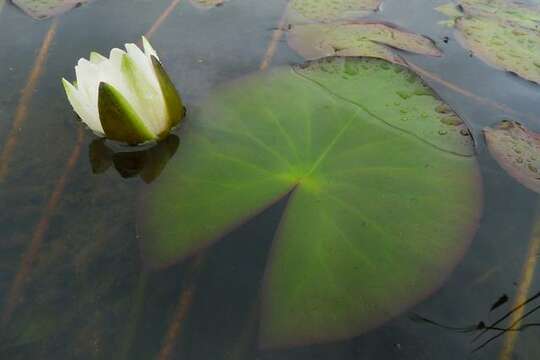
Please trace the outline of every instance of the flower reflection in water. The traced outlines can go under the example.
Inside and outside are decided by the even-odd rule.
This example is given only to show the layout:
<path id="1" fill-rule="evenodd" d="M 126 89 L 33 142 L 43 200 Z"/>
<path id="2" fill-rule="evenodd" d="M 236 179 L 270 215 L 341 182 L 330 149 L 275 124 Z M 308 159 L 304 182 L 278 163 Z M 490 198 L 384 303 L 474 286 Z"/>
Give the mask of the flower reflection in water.
<path id="1" fill-rule="evenodd" d="M 177 150 L 180 142 L 179 137 L 171 133 L 168 137 L 151 147 L 135 147 L 133 148 L 109 146 L 105 139 L 95 139 L 89 146 L 89 158 L 93 174 L 100 174 L 106 172 L 112 165 L 123 178 L 130 178 L 138 176 L 146 183 L 150 183 L 159 177 L 169 160 L 173 157 Z"/>

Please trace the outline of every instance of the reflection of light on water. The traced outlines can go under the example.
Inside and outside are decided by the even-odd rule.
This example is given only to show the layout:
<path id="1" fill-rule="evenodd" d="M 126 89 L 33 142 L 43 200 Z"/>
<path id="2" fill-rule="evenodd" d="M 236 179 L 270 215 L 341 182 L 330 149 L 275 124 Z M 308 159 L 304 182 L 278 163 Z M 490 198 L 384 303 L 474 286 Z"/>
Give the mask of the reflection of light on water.
<path id="1" fill-rule="evenodd" d="M 176 135 L 172 134 L 152 147 L 143 149 L 135 148 L 131 151 L 124 148 L 116 151 L 106 144 L 106 140 L 102 139 L 95 139 L 89 146 L 89 158 L 93 174 L 99 174 L 106 172 L 112 165 L 123 178 L 129 178 L 139 176 L 146 183 L 150 183 L 159 177 L 166 165 L 176 152 L 179 145 L 179 139 Z"/>

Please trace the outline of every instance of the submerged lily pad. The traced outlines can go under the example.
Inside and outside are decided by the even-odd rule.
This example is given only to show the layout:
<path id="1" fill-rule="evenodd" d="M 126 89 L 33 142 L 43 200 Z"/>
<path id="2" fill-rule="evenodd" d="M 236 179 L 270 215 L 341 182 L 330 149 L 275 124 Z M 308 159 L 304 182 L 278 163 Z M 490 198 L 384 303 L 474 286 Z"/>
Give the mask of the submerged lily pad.
<path id="1" fill-rule="evenodd" d="M 215 7 L 223 5 L 226 0 L 190 0 L 190 1 L 194 6 L 205 9 L 209 9 Z"/>
<path id="2" fill-rule="evenodd" d="M 514 121 L 504 120 L 493 129 L 489 128 L 485 128 L 484 133 L 490 153 L 497 161 L 502 168 L 523 185 L 533 191 L 540 193 L 540 134 L 530 131 L 518 122 Z"/>
<path id="3" fill-rule="evenodd" d="M 377 11 L 383 0 L 292 0 L 288 9 L 288 17 L 289 23 L 318 22 L 328 22 L 345 19 L 352 19 L 365 16 L 372 12 Z"/>
<path id="4" fill-rule="evenodd" d="M 403 67 L 382 60 L 365 58 L 333 58 L 297 67 L 281 67 L 234 82 L 216 91 L 203 104 L 200 111 L 184 124 L 178 154 L 143 202 L 141 219 L 143 256 L 150 265 L 163 266 L 182 260 L 216 241 L 229 231 L 286 196 L 288 204 L 275 237 L 263 286 L 261 344 L 267 347 L 282 347 L 348 338 L 380 324 L 409 307 L 438 286 L 464 253 L 474 233 L 480 210 L 481 189 L 472 139 L 465 125 L 415 74 Z"/>
<path id="5" fill-rule="evenodd" d="M 444 6 L 438 9 L 453 18 L 453 25 L 457 32 L 460 43 L 485 62 L 501 69 L 514 73 L 523 78 L 540 84 L 540 31 L 538 27 L 540 20 L 540 7 L 525 4 L 521 2 L 509 0 L 459 0 L 459 7 Z"/>
<path id="6" fill-rule="evenodd" d="M 433 56 L 441 56 L 441 53 L 432 40 L 424 36 L 407 31 L 389 23 L 369 21 L 356 21 L 327 24 L 310 24 L 294 26 L 289 33 L 288 45 L 305 58 L 311 60 L 337 55 L 342 56 L 366 56 L 384 59 L 396 63 L 405 63 L 398 55 L 394 54 L 391 48 L 395 48 L 415 53 Z"/>
<path id="7" fill-rule="evenodd" d="M 61 14 L 87 3 L 92 0 L 12 0 L 14 4 L 20 8 L 30 16 L 36 19 L 44 19 Z"/>

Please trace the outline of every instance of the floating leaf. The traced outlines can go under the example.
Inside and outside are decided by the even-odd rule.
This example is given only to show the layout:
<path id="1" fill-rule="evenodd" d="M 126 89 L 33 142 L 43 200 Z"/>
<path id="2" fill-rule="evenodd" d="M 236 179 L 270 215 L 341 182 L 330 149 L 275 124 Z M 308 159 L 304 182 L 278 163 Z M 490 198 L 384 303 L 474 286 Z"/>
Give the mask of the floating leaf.
<path id="1" fill-rule="evenodd" d="M 370 13 L 378 10 L 382 0 L 292 0 L 288 9 L 288 21 L 295 24 L 309 22 L 328 22 L 345 19 L 352 19 L 364 16 Z"/>
<path id="2" fill-rule="evenodd" d="M 153 266 L 163 266 L 184 259 L 217 240 L 226 233 L 288 195 L 288 204 L 274 242 L 263 287 L 261 339 L 262 346 L 281 347 L 347 338 L 380 324 L 410 306 L 438 286 L 462 255 L 473 235 L 480 209 L 480 185 L 472 139 L 465 125 L 415 74 L 401 66 L 376 59 L 333 58 L 294 68 L 282 67 L 235 82 L 215 92 L 183 127 L 182 143 L 169 168 L 146 197 L 141 208 L 142 251 L 146 261 Z"/>
<path id="3" fill-rule="evenodd" d="M 12 0 L 14 4 L 20 8 L 30 16 L 36 19 L 45 19 L 54 16 L 59 15 L 89 2 L 91 0 Z"/>
<path id="4" fill-rule="evenodd" d="M 540 7 L 526 5 L 521 2 L 506 0 L 461 0 L 454 11 L 462 11 L 459 15 L 451 11 L 451 7 L 438 7 L 440 11 L 454 18 L 453 25 L 457 32 L 460 43 L 485 62 L 501 69 L 514 73 L 523 78 L 540 84 L 540 31 L 537 26 L 540 21 Z"/>
<path id="5" fill-rule="evenodd" d="M 526 27 L 532 29 L 536 29 L 539 21 L 540 21 L 540 8 L 538 5 L 530 4 L 522 0 L 459 0 L 459 9 L 464 12 L 467 16 L 479 16 L 495 18 L 500 20 L 513 22 L 516 21 L 517 25 Z"/>
<path id="6" fill-rule="evenodd" d="M 518 122 L 514 121 L 504 120 L 493 129 L 489 128 L 484 128 L 484 133 L 490 153 L 497 161 L 502 168 L 523 185 L 533 191 L 540 193 L 540 134 L 530 131 Z"/>
<path id="7" fill-rule="evenodd" d="M 226 0 L 190 0 L 190 1 L 194 6 L 205 9 L 209 9 L 215 7 L 223 5 L 224 1 Z"/>
<path id="8" fill-rule="evenodd" d="M 366 56 L 384 59 L 395 63 L 404 64 L 403 60 L 388 47 L 391 47 L 411 52 L 433 56 L 440 56 L 441 53 L 432 40 L 424 36 L 409 32 L 389 23 L 366 21 L 356 21 L 328 24 L 310 24 L 294 26 L 290 32 L 288 40 L 289 46 L 305 58 L 311 60 L 337 55 L 342 56 Z"/>

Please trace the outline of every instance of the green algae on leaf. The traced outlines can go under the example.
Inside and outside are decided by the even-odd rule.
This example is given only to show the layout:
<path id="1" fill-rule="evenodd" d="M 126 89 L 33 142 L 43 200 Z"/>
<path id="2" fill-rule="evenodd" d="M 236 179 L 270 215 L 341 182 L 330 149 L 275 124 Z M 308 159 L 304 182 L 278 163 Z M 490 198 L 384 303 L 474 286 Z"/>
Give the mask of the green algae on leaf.
<path id="1" fill-rule="evenodd" d="M 407 31 L 389 23 L 369 21 L 352 21 L 328 24 L 310 24 L 293 26 L 289 33 L 288 42 L 290 47 L 306 59 L 311 60 L 332 56 L 363 56 L 379 58 L 400 64 L 405 63 L 398 55 L 394 54 L 391 48 L 432 56 L 440 56 L 441 53 L 432 40 L 424 36 Z"/>
<path id="2" fill-rule="evenodd" d="M 141 249 L 147 264 L 162 267 L 188 257 L 286 196 L 287 206 L 274 240 L 263 286 L 260 340 L 262 346 L 275 348 L 348 338 L 380 324 L 414 304 L 440 284 L 463 254 L 474 233 L 480 210 L 481 187 L 471 136 L 461 120 L 419 77 L 404 67 L 381 60 L 366 58 L 332 58 L 296 67 L 281 67 L 234 82 L 215 91 L 183 126 L 180 147 L 167 172 L 146 195 L 141 207 Z"/>
<path id="3" fill-rule="evenodd" d="M 352 19 L 365 16 L 375 11 L 377 11 L 383 0 L 292 0 L 288 8 L 288 18 L 289 22 L 294 24 L 310 22 L 329 22 L 337 20 Z"/>
<path id="4" fill-rule="evenodd" d="M 509 0 L 459 0 L 459 7 L 441 7 L 437 9 L 453 18 L 452 23 L 456 30 L 459 42 L 466 48 L 471 50 L 473 54 L 485 62 L 503 70 L 511 72 L 536 83 L 540 83 L 540 31 L 538 27 L 540 20 L 540 6 L 525 5 L 521 2 Z"/>
<path id="5" fill-rule="evenodd" d="M 540 134 L 530 131 L 518 122 L 506 120 L 500 123 L 494 128 L 485 128 L 484 133 L 489 151 L 503 169 L 524 186 L 533 191 L 540 193 Z"/>
<path id="6" fill-rule="evenodd" d="M 505 21 L 516 22 L 518 25 L 533 29 L 537 28 L 538 23 L 540 20 L 540 6 L 520 0 L 459 0 L 460 10 L 469 16 L 479 16 L 495 18 Z"/>
<path id="7" fill-rule="evenodd" d="M 44 19 L 61 14 L 87 3 L 92 0 L 12 0 L 14 4 L 20 8 L 30 16 L 36 19 Z"/>

